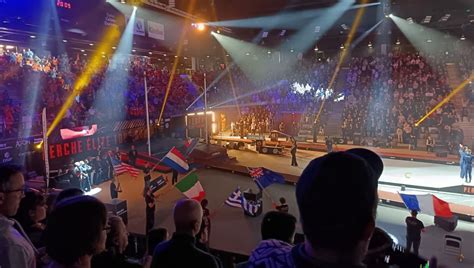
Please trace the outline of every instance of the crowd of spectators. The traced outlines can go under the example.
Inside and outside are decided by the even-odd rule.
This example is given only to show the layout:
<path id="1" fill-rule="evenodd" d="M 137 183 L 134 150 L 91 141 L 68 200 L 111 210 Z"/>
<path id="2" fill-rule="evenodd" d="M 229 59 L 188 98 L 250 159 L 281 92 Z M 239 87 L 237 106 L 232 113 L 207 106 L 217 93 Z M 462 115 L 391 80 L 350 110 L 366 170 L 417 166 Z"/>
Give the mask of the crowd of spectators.
<path id="1" fill-rule="evenodd" d="M 154 118 L 158 118 L 169 81 L 170 71 L 168 66 L 151 62 L 150 58 L 146 57 L 131 56 L 114 62 L 107 57 L 101 57 L 103 61 L 99 70 L 95 70 L 88 84 L 78 93 L 73 92 L 76 81 L 88 66 L 88 59 L 78 54 L 74 58 L 62 53 L 59 57 L 49 56 L 39 57 L 30 49 L 19 52 L 6 52 L 0 55 L 0 100 L 2 106 L 1 116 L 2 122 L 0 137 L 4 138 L 22 135 L 19 129 L 32 128 L 36 130 L 40 129 L 40 113 L 43 107 L 47 107 L 48 115 L 48 120 L 52 121 L 71 94 L 75 94 L 73 103 L 66 112 L 63 119 L 62 124 L 67 127 L 81 126 L 92 123 L 139 118 L 143 118 L 145 113 L 144 75 L 146 71 L 150 114 Z M 188 76 L 182 75 L 180 71 L 173 77 L 165 111 L 165 116 L 185 113 L 185 109 L 194 99 L 198 93 Z"/>
<path id="2" fill-rule="evenodd" d="M 394 52 L 384 56 L 353 57 L 351 61 L 350 69 L 347 79 L 347 97 L 343 114 L 342 132 L 344 137 L 352 140 L 354 136 L 377 138 L 390 136 L 399 142 L 409 144 L 412 136 L 423 138 L 421 134 L 428 134 L 430 128 L 437 128 L 440 135 L 440 140 L 447 142 L 452 126 L 458 119 L 458 115 L 453 103 L 449 103 L 440 108 L 421 125 L 418 129 L 415 125 L 416 121 L 429 111 L 449 94 L 450 90 L 446 76 L 446 70 L 441 60 L 431 59 L 429 65 L 427 59 L 418 53 L 406 53 Z"/>
<path id="3" fill-rule="evenodd" d="M 258 107 L 248 110 L 243 107 L 240 119 L 228 123 L 226 127 L 239 133 L 242 124 L 245 133 L 267 133 L 272 129 L 278 129 L 283 113 L 301 113 L 306 123 L 311 123 L 320 101 L 343 92 L 345 105 L 341 127 L 343 137 L 352 140 L 356 136 L 373 138 L 386 137 L 407 144 L 414 139 L 423 138 L 434 128 L 440 136 L 436 138 L 443 142 L 449 142 L 453 123 L 468 116 L 468 98 L 461 109 L 450 102 L 439 109 L 418 128 L 414 125 L 417 120 L 438 103 L 450 92 L 447 80 L 446 61 L 453 61 L 454 54 L 445 53 L 437 56 L 425 56 L 421 53 L 405 53 L 394 51 L 387 55 L 355 56 L 350 59 L 344 89 L 327 89 L 338 58 L 319 60 L 299 59 L 289 64 L 287 69 L 273 72 L 260 72 L 258 77 L 235 65 L 214 64 L 202 67 L 190 75 L 175 74 L 164 115 L 175 115 L 184 114 L 186 109 L 203 90 L 205 73 L 208 87 L 208 101 L 211 107 L 217 108 L 232 105 Z M 2 124 L 0 138 L 22 135 L 20 129 L 29 127 L 40 129 L 39 109 L 46 106 L 49 116 L 48 120 L 52 120 L 73 90 L 75 82 L 88 64 L 87 59 L 78 55 L 72 58 L 67 55 L 40 57 L 28 49 L 21 52 L 4 53 L 0 58 L 0 102 L 2 106 Z M 65 127 L 72 127 L 94 123 L 139 118 L 144 118 L 145 113 L 144 78 L 146 72 L 149 94 L 149 106 L 151 118 L 157 118 L 160 113 L 170 75 L 169 67 L 157 64 L 146 57 L 130 56 L 112 64 L 109 58 L 104 57 L 101 69 L 96 71 L 91 80 L 77 96 L 61 121 Z M 463 77 L 469 76 L 472 65 L 461 56 L 471 51 L 462 50 L 458 67 Z M 23 94 L 18 102 L 10 95 L 16 88 Z M 275 65 L 274 59 L 261 59 Z M 195 106 L 203 106 L 202 98 Z M 36 89 L 37 94 L 27 94 Z"/>

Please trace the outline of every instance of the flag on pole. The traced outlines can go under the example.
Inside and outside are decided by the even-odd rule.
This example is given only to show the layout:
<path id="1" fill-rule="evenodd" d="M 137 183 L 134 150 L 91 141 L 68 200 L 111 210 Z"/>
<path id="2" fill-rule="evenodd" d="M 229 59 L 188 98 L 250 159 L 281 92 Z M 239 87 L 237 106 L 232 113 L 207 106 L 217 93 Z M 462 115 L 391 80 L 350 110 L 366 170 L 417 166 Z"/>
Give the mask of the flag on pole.
<path id="1" fill-rule="evenodd" d="M 188 156 L 190 155 L 195 148 L 199 142 L 199 139 L 197 138 L 192 138 L 187 140 L 184 146 L 185 146 L 186 150 L 185 155 Z"/>
<path id="2" fill-rule="evenodd" d="M 171 168 L 181 173 L 185 173 L 189 170 L 189 166 L 187 162 L 186 163 L 186 158 L 182 155 L 180 151 L 174 147 L 163 157 L 162 162 Z"/>
<path id="3" fill-rule="evenodd" d="M 128 172 L 131 176 L 135 178 L 138 177 L 140 171 L 132 166 L 122 162 L 119 160 L 112 157 L 110 157 L 110 158 L 112 162 L 113 168 L 117 176 L 118 175 Z"/>
<path id="4" fill-rule="evenodd" d="M 449 204 L 445 201 L 440 199 L 432 194 L 420 195 L 405 194 L 399 193 L 400 196 L 408 209 L 418 211 L 429 215 L 443 217 L 447 217 L 449 218 L 453 216 L 452 212 L 450 209 Z"/>
<path id="5" fill-rule="evenodd" d="M 178 190 L 182 192 L 186 197 L 190 199 L 194 199 L 198 201 L 200 201 L 205 198 L 205 192 L 201 184 L 198 179 L 198 176 L 193 172 L 186 176 L 178 182 L 175 186 Z"/>
<path id="6" fill-rule="evenodd" d="M 242 208 L 241 195 L 240 187 L 238 187 L 235 191 L 231 193 L 229 197 L 226 199 L 225 204 L 229 206 L 238 208 Z"/>
<path id="7" fill-rule="evenodd" d="M 252 177 L 254 181 L 260 189 L 263 189 L 274 183 L 285 183 L 285 181 L 284 177 L 280 174 L 271 170 L 261 167 L 257 168 L 248 168 L 250 176 Z"/>

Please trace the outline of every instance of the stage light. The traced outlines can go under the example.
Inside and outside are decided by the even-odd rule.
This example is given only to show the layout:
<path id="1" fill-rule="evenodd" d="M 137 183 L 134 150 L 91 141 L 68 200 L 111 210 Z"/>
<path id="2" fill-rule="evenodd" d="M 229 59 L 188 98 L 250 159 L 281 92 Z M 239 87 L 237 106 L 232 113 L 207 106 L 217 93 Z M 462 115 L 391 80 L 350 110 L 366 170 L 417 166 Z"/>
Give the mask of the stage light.
<path id="1" fill-rule="evenodd" d="M 396 45 L 400 45 L 401 43 L 397 38 Z"/>
<path id="2" fill-rule="evenodd" d="M 127 3 L 123 0 L 121 0 L 121 3 L 123 4 Z"/>
<path id="3" fill-rule="evenodd" d="M 207 26 L 203 23 L 193 23 L 192 25 L 199 31 L 204 31 L 206 27 Z"/>
<path id="4" fill-rule="evenodd" d="M 65 39 L 63 39 L 62 42 L 66 43 L 69 42 Z"/>
<path id="5" fill-rule="evenodd" d="M 319 51 L 319 48 L 316 46 L 314 49 L 314 51 Z"/>
<path id="6" fill-rule="evenodd" d="M 154 53 L 150 52 L 147 54 L 151 55 Z"/>
<path id="7" fill-rule="evenodd" d="M 43 142 L 41 142 L 36 145 L 35 146 L 36 149 L 40 150 L 42 147 Z"/>
<path id="8" fill-rule="evenodd" d="M 116 47 L 114 46 L 111 48 L 114 50 L 116 50 Z"/>
<path id="9" fill-rule="evenodd" d="M 267 54 L 271 54 L 273 52 L 269 51 L 268 50 Z"/>
<path id="10" fill-rule="evenodd" d="M 369 49 L 370 48 L 372 48 L 372 43 L 370 41 L 368 44 Z"/>
<path id="11" fill-rule="evenodd" d="M 133 6 L 133 9 L 136 10 L 137 8 L 137 6 Z"/>
<path id="12" fill-rule="evenodd" d="M 93 46 L 95 44 L 91 43 L 90 42 L 89 46 Z"/>
<path id="13" fill-rule="evenodd" d="M 428 43 L 432 43 L 432 40 L 431 39 L 427 39 L 426 43 L 427 42 Z"/>
<path id="14" fill-rule="evenodd" d="M 6 47 L 5 47 L 7 50 L 12 49 L 14 49 L 14 46 L 10 45 L 6 45 Z"/>
<path id="15" fill-rule="evenodd" d="M 294 51 L 294 49 L 291 49 L 290 52 L 293 53 Z"/>
<path id="16" fill-rule="evenodd" d="M 466 38 L 463 34 L 460 38 L 461 41 L 462 39 L 462 41 L 466 40 Z"/>
<path id="17" fill-rule="evenodd" d="M 455 96 L 458 92 L 462 90 L 470 83 L 474 80 L 474 74 L 472 74 L 472 75 L 455 88 L 440 102 L 434 107 L 426 114 L 414 124 L 417 127 L 427 118 L 433 113 L 445 104 Z"/>
<path id="18" fill-rule="evenodd" d="M 135 49 L 131 49 L 133 50 L 131 51 L 135 53 L 137 51 Z"/>
<path id="19" fill-rule="evenodd" d="M 35 39 L 37 37 L 34 35 L 30 35 L 30 38 Z"/>
<path id="20" fill-rule="evenodd" d="M 0 43 L 0 48 L 3 48 L 4 46 L 5 45 L 1 45 Z"/>
<path id="21" fill-rule="evenodd" d="M 342 44 L 341 43 L 340 49 L 343 50 L 344 49 L 344 45 Z"/>
<path id="22" fill-rule="evenodd" d="M 219 34 L 222 32 L 219 30 L 215 31 Z"/>
<path id="23" fill-rule="evenodd" d="M 87 54 L 85 53 L 82 55 L 87 56 Z"/>

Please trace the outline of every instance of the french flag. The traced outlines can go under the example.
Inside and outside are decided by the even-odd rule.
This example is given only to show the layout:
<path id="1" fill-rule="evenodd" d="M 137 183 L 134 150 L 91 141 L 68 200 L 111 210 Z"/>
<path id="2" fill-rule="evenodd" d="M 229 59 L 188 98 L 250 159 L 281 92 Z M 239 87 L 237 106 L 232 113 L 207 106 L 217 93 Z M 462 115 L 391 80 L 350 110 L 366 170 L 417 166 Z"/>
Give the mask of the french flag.
<path id="1" fill-rule="evenodd" d="M 179 150 L 174 147 L 163 157 L 162 162 L 171 168 L 179 172 L 180 173 L 185 173 L 189 171 L 189 166 L 187 162 L 186 163 L 186 159 Z"/>
<path id="2" fill-rule="evenodd" d="M 452 211 L 451 211 L 448 203 L 431 194 L 421 195 L 407 194 L 403 194 L 399 193 L 399 194 L 406 206 L 410 210 L 415 210 L 429 215 L 441 217 L 449 218 L 453 217 Z"/>

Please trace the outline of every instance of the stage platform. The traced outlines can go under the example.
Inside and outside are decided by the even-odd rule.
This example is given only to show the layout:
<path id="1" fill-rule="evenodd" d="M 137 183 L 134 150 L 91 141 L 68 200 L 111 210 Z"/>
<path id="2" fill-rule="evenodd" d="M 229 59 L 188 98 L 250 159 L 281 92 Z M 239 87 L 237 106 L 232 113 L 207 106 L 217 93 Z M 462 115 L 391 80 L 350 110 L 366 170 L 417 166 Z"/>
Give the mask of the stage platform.
<path id="1" fill-rule="evenodd" d="M 414 161 L 418 161 L 432 163 L 436 163 L 448 165 L 457 165 L 459 161 L 459 156 L 450 154 L 446 157 L 438 157 L 435 153 L 418 150 L 408 150 L 408 148 L 383 148 L 355 145 L 339 144 L 334 144 L 333 147 L 334 151 L 345 150 L 353 148 L 367 148 L 376 152 L 382 157 L 385 158 Z M 216 135 L 211 138 L 217 143 L 220 144 L 228 142 L 234 142 L 246 144 L 253 144 L 256 140 L 247 138 L 241 139 L 240 137 L 223 135 Z M 297 142 L 299 149 L 315 151 L 326 152 L 326 145 L 323 143 L 315 143 L 311 141 Z M 278 142 L 272 142 L 267 137 L 265 142 L 267 146 L 283 146 L 289 148 L 291 147 L 291 143 L 284 138 L 279 138 Z"/>

